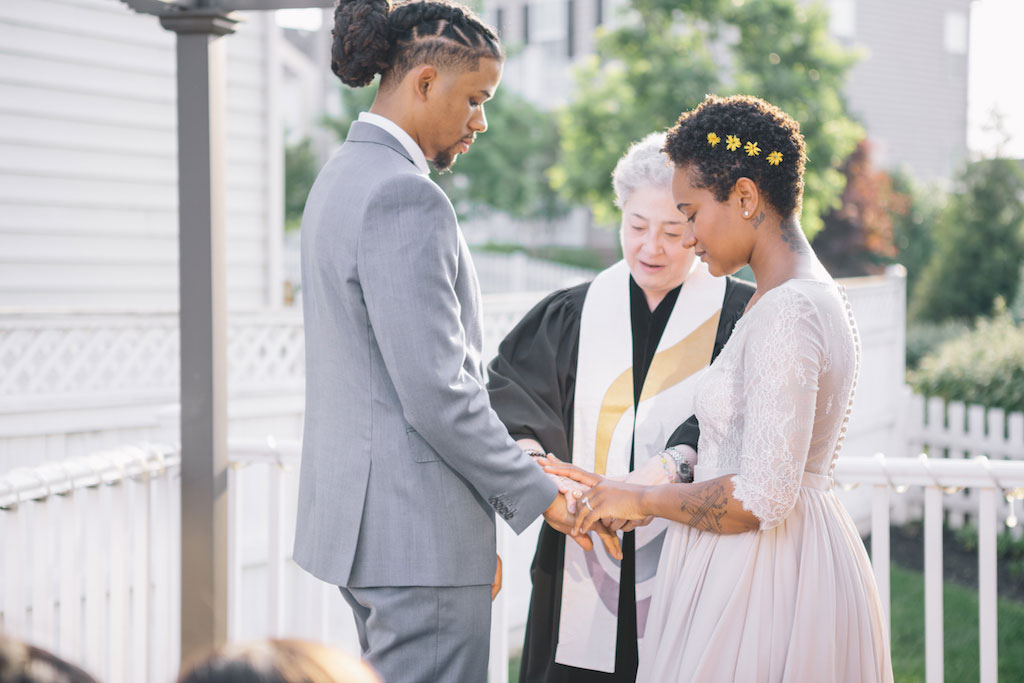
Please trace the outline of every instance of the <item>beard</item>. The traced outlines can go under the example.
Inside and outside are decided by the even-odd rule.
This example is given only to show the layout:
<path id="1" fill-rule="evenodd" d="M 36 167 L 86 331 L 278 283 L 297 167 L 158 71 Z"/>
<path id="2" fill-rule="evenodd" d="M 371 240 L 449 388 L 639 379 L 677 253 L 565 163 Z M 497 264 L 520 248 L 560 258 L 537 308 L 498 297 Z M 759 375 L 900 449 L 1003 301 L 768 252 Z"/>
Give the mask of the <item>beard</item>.
<path id="1" fill-rule="evenodd" d="M 441 174 L 450 171 L 458 155 L 458 149 L 461 144 L 461 139 L 460 141 L 438 153 L 432 161 L 434 167 L 440 175 Z"/>

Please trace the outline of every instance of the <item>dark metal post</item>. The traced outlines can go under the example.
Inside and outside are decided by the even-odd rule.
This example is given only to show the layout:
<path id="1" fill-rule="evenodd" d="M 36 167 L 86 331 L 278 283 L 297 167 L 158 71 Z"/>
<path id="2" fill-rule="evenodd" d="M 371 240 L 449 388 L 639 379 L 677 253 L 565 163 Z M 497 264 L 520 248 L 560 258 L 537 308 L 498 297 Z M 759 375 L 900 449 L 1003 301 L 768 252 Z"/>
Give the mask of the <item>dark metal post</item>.
<path id="1" fill-rule="evenodd" d="M 219 10 L 193 10 L 160 17 L 162 27 L 177 33 L 177 85 L 179 202 L 179 267 L 181 366 L 180 382 L 182 464 L 181 469 L 181 652 L 183 660 L 203 650 L 224 644 L 227 639 L 227 594 L 228 496 L 225 244 L 225 46 L 221 37 L 234 32 L 238 18 Z"/>

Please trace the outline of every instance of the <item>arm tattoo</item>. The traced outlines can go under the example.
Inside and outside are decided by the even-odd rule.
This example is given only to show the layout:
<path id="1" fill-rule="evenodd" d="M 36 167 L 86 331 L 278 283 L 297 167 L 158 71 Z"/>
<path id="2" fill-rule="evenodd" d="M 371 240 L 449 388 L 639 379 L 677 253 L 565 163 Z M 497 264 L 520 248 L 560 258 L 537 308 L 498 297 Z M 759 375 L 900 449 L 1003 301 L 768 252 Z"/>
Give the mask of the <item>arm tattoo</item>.
<path id="1" fill-rule="evenodd" d="M 765 219 L 767 214 L 762 210 L 756 218 L 752 219 L 752 223 L 755 230 L 758 229 Z"/>
<path id="2" fill-rule="evenodd" d="M 703 500 L 696 502 L 684 502 L 681 509 L 688 518 L 685 523 L 699 530 L 717 533 L 723 533 L 722 521 L 725 516 L 728 502 L 728 496 L 725 486 L 721 483 L 716 483 L 701 493 Z"/>

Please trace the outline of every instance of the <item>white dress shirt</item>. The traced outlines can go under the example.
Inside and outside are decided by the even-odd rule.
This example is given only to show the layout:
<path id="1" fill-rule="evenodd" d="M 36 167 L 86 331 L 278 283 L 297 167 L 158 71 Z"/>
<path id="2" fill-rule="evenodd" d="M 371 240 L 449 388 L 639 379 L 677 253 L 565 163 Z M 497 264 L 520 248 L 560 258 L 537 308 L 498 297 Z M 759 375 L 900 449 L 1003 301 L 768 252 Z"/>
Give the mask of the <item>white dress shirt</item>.
<path id="1" fill-rule="evenodd" d="M 426 158 L 421 148 L 405 130 L 389 119 L 380 115 L 368 112 L 359 113 L 358 121 L 378 126 L 395 137 L 409 154 L 415 164 L 422 174 L 429 175 L 429 169 Z"/>

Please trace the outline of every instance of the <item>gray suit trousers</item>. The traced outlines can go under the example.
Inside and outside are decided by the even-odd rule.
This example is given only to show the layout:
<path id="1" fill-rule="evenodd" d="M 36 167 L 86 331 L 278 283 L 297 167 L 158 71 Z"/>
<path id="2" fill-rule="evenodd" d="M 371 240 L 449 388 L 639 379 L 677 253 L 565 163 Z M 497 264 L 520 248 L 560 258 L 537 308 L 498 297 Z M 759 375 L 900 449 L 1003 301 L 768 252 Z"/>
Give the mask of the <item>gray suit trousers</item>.
<path id="1" fill-rule="evenodd" d="M 489 652 L 491 587 L 487 585 L 446 587 L 411 587 L 339 588 L 353 611 L 364 659 L 375 669 L 385 683 L 484 683 L 487 679 Z"/>

